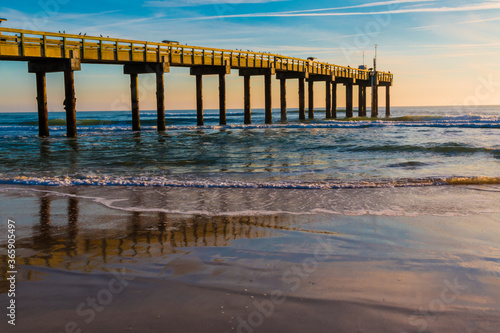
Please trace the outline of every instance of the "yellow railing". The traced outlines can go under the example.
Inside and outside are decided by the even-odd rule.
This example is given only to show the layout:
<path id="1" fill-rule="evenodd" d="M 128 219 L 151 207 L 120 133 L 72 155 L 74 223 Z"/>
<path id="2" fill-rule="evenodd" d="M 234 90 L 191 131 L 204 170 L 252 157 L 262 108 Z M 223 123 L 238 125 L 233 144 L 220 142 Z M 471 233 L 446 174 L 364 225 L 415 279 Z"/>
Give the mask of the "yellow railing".
<path id="1" fill-rule="evenodd" d="M 168 60 L 172 66 L 192 66 L 201 65 L 224 66 L 228 64 L 233 68 L 274 68 L 280 71 L 306 72 L 313 74 L 333 75 L 339 77 L 361 80 L 369 80 L 370 72 L 365 70 L 291 57 L 268 53 L 222 49 L 183 45 L 175 43 L 161 43 L 101 37 L 44 32 L 6 28 L 0 28 L 0 58 L 60 58 L 79 57 L 82 62 L 93 63 L 161 62 Z M 378 72 L 378 82 L 392 82 L 393 74 L 384 72 Z"/>

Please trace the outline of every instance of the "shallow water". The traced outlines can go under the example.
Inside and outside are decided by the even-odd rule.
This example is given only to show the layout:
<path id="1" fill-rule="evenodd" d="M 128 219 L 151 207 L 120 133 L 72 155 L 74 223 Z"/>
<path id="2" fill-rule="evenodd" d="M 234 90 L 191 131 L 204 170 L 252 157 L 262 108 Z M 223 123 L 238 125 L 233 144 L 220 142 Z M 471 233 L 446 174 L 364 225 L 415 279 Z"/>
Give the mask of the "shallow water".
<path id="1" fill-rule="evenodd" d="M 299 122 L 297 112 L 289 112 L 289 123 L 280 123 L 275 112 L 275 125 L 263 125 L 263 110 L 254 110 L 253 125 L 242 125 L 242 111 L 229 111 L 227 126 L 217 126 L 218 118 L 217 113 L 206 112 L 206 126 L 199 128 L 193 125 L 196 121 L 194 113 L 186 111 L 167 114 L 167 132 L 157 133 L 154 126 L 156 117 L 155 112 L 142 112 L 143 131 L 133 133 L 130 126 L 131 116 L 129 112 L 78 112 L 77 116 L 79 123 L 79 139 L 65 139 L 64 114 L 51 112 L 51 138 L 43 139 L 37 138 L 36 114 L 24 113 L 3 113 L 0 129 L 0 182 L 6 184 L 61 185 L 113 185 L 227 187 L 321 188 L 440 185 L 453 184 L 500 184 L 500 107 L 422 107 L 418 108 L 394 108 L 392 119 L 348 121 L 321 120 L 322 112 L 316 111 L 316 120 Z"/>

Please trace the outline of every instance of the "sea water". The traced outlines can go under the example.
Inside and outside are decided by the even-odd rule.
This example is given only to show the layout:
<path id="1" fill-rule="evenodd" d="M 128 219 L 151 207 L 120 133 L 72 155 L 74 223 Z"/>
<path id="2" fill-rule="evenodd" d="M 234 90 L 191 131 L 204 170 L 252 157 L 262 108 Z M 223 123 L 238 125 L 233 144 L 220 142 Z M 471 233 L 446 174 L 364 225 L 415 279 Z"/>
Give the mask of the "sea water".
<path id="1" fill-rule="evenodd" d="M 49 112 L 50 138 L 38 138 L 37 113 L 1 113 L 0 140 L 0 184 L 54 185 L 105 185 L 191 187 L 311 189 L 453 185 L 458 184 L 500 184 L 500 106 L 466 107 L 393 107 L 391 119 L 344 121 L 345 113 L 340 111 L 338 120 L 324 120 L 324 112 L 316 111 L 315 120 L 299 121 L 296 109 L 289 112 L 287 122 L 280 122 L 279 110 L 274 110 L 274 124 L 264 125 L 264 110 L 253 110 L 253 125 L 243 125 L 243 112 L 239 110 L 228 110 L 228 126 L 218 126 L 218 111 L 205 111 L 205 126 L 196 127 L 196 111 L 166 112 L 167 131 L 156 132 L 156 111 L 141 111 L 142 132 L 131 131 L 131 112 L 77 112 L 78 139 L 66 139 L 65 114 L 60 112 Z"/>

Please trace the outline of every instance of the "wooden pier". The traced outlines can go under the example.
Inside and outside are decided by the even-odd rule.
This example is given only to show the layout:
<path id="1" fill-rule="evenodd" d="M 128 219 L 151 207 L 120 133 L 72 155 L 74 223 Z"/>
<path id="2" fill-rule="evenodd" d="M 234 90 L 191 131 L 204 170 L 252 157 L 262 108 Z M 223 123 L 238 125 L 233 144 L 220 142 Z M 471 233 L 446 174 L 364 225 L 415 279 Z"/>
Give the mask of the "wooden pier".
<path id="1" fill-rule="evenodd" d="M 346 117 L 353 117 L 353 87 L 358 85 L 358 116 L 366 117 L 366 88 L 371 86 L 372 94 L 371 117 L 378 117 L 378 86 L 386 86 L 386 116 L 390 116 L 390 87 L 393 81 L 393 74 L 384 72 L 364 70 L 321 62 L 266 53 L 252 52 L 181 45 L 175 42 L 161 43 L 34 31 L 6 28 L 0 28 L 0 61 L 28 61 L 28 72 L 36 74 L 38 111 L 39 117 L 39 135 L 44 137 L 49 135 L 47 108 L 46 73 L 64 72 L 65 97 L 64 106 L 66 111 L 67 137 L 77 137 L 76 116 L 76 99 L 74 81 L 74 71 L 81 71 L 81 63 L 124 65 L 124 74 L 131 76 L 132 129 L 136 131 L 140 130 L 138 79 L 138 74 L 155 73 L 157 85 L 157 131 L 165 131 L 165 111 L 164 74 L 169 72 L 171 66 L 182 67 L 190 67 L 190 74 L 196 77 L 197 125 L 204 126 L 203 111 L 203 75 L 219 75 L 219 93 L 220 125 L 226 125 L 226 92 L 225 75 L 231 74 L 231 69 L 237 69 L 244 80 L 244 124 L 251 124 L 251 76 L 265 76 L 265 124 L 272 124 L 272 111 L 271 80 L 274 75 L 280 82 L 281 121 L 287 121 L 286 81 L 290 79 L 299 79 L 299 120 L 306 119 L 305 105 L 305 81 L 308 81 L 308 119 L 314 118 L 314 82 L 325 82 L 326 99 L 325 104 L 325 119 L 335 119 L 337 115 L 337 83 L 346 86 Z"/>

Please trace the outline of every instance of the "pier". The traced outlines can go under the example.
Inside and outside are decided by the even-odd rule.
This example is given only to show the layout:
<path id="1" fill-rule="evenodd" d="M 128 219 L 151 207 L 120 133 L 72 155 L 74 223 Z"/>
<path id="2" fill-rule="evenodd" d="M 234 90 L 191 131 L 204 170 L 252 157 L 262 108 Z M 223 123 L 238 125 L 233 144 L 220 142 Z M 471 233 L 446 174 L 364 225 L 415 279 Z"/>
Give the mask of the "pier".
<path id="1" fill-rule="evenodd" d="M 314 82 L 321 82 L 325 84 L 325 119 L 337 119 L 337 84 L 346 86 L 346 118 L 354 117 L 353 102 L 354 86 L 358 86 L 358 117 L 366 117 L 367 87 L 371 87 L 371 118 L 378 117 L 378 86 L 386 87 L 386 117 L 390 116 L 390 88 L 393 82 L 393 75 L 387 72 L 359 69 L 316 61 L 312 58 L 304 59 L 289 57 L 268 53 L 190 46 L 168 41 L 162 43 L 35 31 L 6 28 L 0 28 L 0 61 L 28 61 L 28 71 L 36 75 L 38 117 L 39 121 L 39 137 L 49 137 L 46 80 L 46 73 L 57 72 L 64 72 L 65 99 L 63 103 L 66 113 L 67 137 L 77 137 L 76 114 L 76 98 L 73 72 L 81 70 L 81 64 L 123 65 L 125 75 L 130 75 L 132 115 L 132 128 L 135 132 L 140 130 L 138 74 L 151 73 L 156 74 L 157 117 L 157 131 L 166 131 L 165 112 L 164 74 L 169 72 L 171 67 L 189 67 L 191 75 L 196 77 L 197 126 L 204 126 L 203 109 L 203 75 L 219 75 L 219 95 L 220 125 L 226 125 L 226 75 L 231 74 L 231 70 L 237 70 L 244 81 L 244 124 L 251 124 L 251 76 L 264 76 L 265 84 L 265 124 L 272 124 L 272 76 L 280 81 L 280 101 L 281 121 L 287 121 L 287 80 L 298 79 L 299 113 L 299 120 L 306 120 L 305 99 L 305 82 L 308 82 L 308 119 L 314 119 Z"/>

